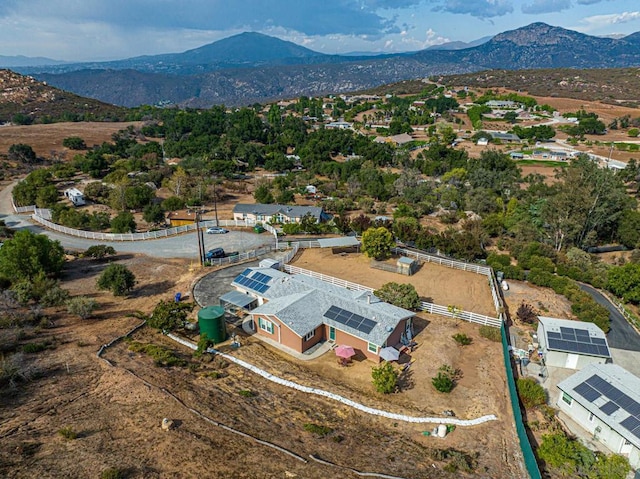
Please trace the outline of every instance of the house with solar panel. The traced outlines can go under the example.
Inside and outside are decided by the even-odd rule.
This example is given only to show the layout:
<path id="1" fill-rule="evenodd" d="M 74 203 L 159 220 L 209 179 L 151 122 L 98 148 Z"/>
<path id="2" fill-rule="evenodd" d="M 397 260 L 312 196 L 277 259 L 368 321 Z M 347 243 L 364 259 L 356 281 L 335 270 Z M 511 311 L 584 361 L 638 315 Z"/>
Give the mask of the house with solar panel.
<path id="1" fill-rule="evenodd" d="M 600 443 L 612 452 L 625 456 L 634 469 L 640 469 L 640 379 L 623 368 L 614 364 L 589 364 L 583 369 L 558 384 L 560 392 L 557 403 L 562 415 L 564 413 Z"/>
<path id="2" fill-rule="evenodd" d="M 596 363 L 601 364 L 612 361 L 605 333 L 596 325 L 592 323 L 545 317 L 540 316 L 537 330 L 539 349 L 547 366 L 575 369 L 581 369 L 589 364 Z"/>
<path id="3" fill-rule="evenodd" d="M 407 345 L 413 338 L 413 312 L 392 305 L 381 300 L 368 291 L 351 290 L 302 274 L 291 275 L 272 268 L 247 268 L 233 280 L 232 284 L 243 297 L 238 303 L 256 304 L 249 311 L 252 330 L 260 337 L 268 338 L 276 343 L 299 353 L 303 353 L 321 341 L 327 341 L 348 345 L 361 352 L 369 359 L 379 361 L 379 352 L 383 347 Z"/>

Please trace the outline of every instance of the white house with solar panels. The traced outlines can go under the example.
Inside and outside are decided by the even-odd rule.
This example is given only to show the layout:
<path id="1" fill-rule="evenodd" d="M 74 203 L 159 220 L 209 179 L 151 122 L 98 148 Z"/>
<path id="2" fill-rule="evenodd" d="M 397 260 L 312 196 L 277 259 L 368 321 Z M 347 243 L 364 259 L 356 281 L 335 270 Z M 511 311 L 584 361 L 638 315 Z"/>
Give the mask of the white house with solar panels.
<path id="1" fill-rule="evenodd" d="M 612 452 L 626 456 L 634 469 L 640 469 L 640 379 L 620 366 L 612 364 L 590 364 L 557 385 L 560 391 L 557 403 L 560 410 Z"/>
<path id="2" fill-rule="evenodd" d="M 277 223 L 281 224 L 290 223 L 300 223 L 304 217 L 308 215 L 314 218 L 317 224 L 331 218 L 321 207 L 290 205 L 266 204 L 247 204 L 237 203 L 233 209 L 233 220 L 246 221 L 251 223 L 260 222 Z"/>
<path id="3" fill-rule="evenodd" d="M 542 354 L 546 365 L 570 369 L 581 369 L 589 364 L 596 363 L 601 364 L 612 361 L 605 333 L 593 323 L 560 319 L 540 316 L 537 331 L 539 350 Z"/>
<path id="4" fill-rule="evenodd" d="M 259 336 L 266 337 L 301 354 L 320 342 L 327 341 L 348 345 L 362 352 L 369 360 L 380 361 L 379 353 L 382 348 L 390 346 L 399 349 L 412 341 L 414 332 L 412 319 L 415 313 L 382 301 L 370 292 L 350 290 L 303 274 L 290 275 L 272 268 L 247 268 L 233 280 L 232 285 L 237 289 L 231 294 L 224 295 L 220 300 L 249 311 L 253 331 Z"/>

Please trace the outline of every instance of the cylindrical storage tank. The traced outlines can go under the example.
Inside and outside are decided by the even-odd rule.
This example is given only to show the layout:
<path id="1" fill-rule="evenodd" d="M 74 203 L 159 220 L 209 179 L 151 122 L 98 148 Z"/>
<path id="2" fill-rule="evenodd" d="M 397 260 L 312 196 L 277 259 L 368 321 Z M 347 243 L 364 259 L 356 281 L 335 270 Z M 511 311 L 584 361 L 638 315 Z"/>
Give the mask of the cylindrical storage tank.
<path id="1" fill-rule="evenodd" d="M 447 426 L 444 424 L 440 424 L 437 429 L 437 436 L 441 438 L 443 438 L 446 436 L 447 432 Z"/>
<path id="2" fill-rule="evenodd" d="M 226 340 L 227 337 L 225 319 L 225 310 L 219 306 L 208 306 L 198 311 L 198 322 L 200 330 L 200 334 L 206 334 L 208 339 L 216 343 L 220 343 Z"/>

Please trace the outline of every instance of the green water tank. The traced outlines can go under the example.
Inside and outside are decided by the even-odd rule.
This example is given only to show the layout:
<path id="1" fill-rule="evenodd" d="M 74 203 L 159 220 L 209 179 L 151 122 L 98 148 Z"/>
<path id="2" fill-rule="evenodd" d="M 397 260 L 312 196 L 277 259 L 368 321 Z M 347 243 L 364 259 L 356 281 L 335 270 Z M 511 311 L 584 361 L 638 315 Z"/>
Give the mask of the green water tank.
<path id="1" fill-rule="evenodd" d="M 201 335 L 206 334 L 209 339 L 216 343 L 220 343 L 226 340 L 227 337 L 225 319 L 225 310 L 219 306 L 208 306 L 198 311 L 198 322 Z"/>

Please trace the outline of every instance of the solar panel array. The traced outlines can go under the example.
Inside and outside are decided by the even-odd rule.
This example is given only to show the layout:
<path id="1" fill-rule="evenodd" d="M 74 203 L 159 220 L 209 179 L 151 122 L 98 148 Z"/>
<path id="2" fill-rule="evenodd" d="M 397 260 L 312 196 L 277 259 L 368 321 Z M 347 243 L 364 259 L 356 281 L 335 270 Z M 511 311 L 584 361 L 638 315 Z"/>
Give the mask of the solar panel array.
<path id="1" fill-rule="evenodd" d="M 640 404 L 632 398 L 599 376 L 594 375 L 573 389 L 574 391 L 584 397 L 587 401 L 592 402 L 602 396 L 610 400 L 599 408 L 606 414 L 610 415 L 621 409 L 627 412 L 630 416 L 619 423 L 640 440 Z"/>
<path id="2" fill-rule="evenodd" d="M 609 357 L 610 353 L 605 339 L 591 336 L 588 330 L 575 328 L 560 327 L 560 333 L 551 331 L 547 332 L 548 344 L 548 348 L 574 353 L 581 353 Z"/>
<path id="3" fill-rule="evenodd" d="M 234 279 L 234 282 L 241 285 L 258 292 L 259 293 L 263 293 L 267 291 L 270 286 L 268 283 L 272 278 L 271 276 L 258 272 L 255 272 L 251 277 L 248 275 L 252 273 L 252 269 L 246 269 Z"/>
<path id="4" fill-rule="evenodd" d="M 374 321 L 336 306 L 332 306 L 322 315 L 327 318 L 357 330 L 365 334 L 369 334 L 376 325 L 377 323 Z"/>

